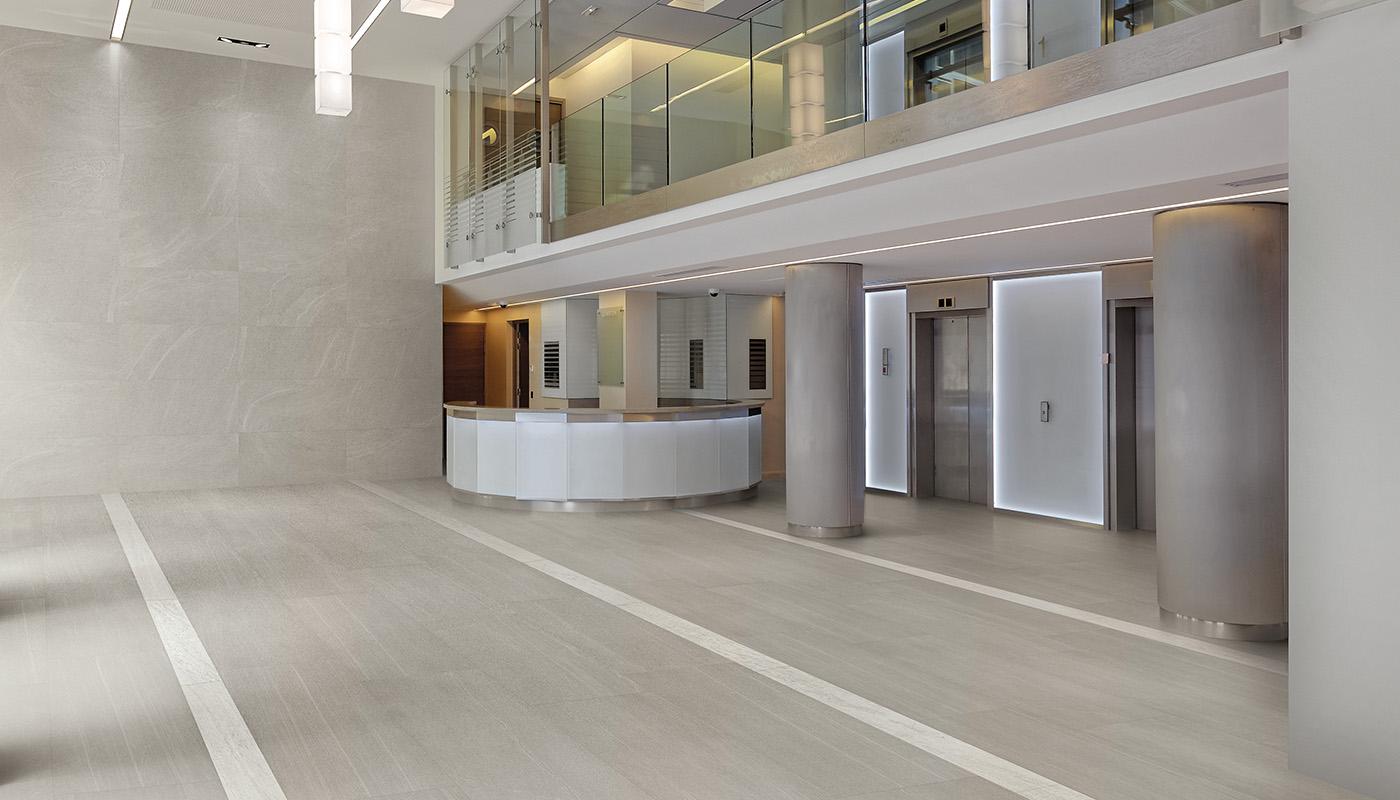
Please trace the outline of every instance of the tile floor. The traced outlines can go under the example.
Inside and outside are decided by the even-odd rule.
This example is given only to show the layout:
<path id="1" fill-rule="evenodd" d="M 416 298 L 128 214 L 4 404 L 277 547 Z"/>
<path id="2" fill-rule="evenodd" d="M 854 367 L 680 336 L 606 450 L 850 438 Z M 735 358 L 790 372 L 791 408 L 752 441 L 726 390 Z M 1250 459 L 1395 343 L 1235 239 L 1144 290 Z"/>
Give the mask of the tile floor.
<path id="1" fill-rule="evenodd" d="M 122 495 L 285 798 L 444 800 L 451 798 L 900 798 L 1289 799 L 1357 797 L 1286 768 L 1286 677 L 675 512 L 608 515 L 521 514 L 459 505 L 438 479 L 371 485 L 435 515 L 450 527 L 352 483 Z M 203 800 L 227 796 L 100 497 L 0 501 L 0 798 Z M 992 513 L 960 504 L 871 496 L 867 537 L 838 546 L 1155 627 L 1153 539 Z M 854 695 L 871 706 L 1037 775 L 1050 789 L 1013 791 L 930 753 L 915 736 L 890 734 L 708 647 L 649 623 L 638 606 L 784 664 L 782 669 Z M 782 531 L 781 484 L 772 484 L 756 500 L 706 511 Z M 605 602 L 542 570 L 540 558 L 596 582 L 596 594 L 624 592 L 635 607 Z M 1284 646 L 1255 646 L 1249 651 L 1282 662 Z"/>

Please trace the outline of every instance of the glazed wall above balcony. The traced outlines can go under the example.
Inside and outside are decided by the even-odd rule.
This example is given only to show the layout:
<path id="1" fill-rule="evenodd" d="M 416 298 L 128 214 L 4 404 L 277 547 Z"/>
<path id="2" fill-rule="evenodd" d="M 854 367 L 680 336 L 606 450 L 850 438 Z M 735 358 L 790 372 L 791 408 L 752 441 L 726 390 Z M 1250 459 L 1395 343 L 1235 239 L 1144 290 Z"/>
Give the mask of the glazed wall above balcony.
<path id="1" fill-rule="evenodd" d="M 1278 35 L 1260 37 L 1258 1 L 1211 0 L 1188 18 L 1173 3 L 1034 0 L 1018 18 L 1011 0 L 773 0 L 693 48 L 615 34 L 593 52 L 578 54 L 543 81 L 505 80 L 494 91 L 484 83 L 468 114 L 459 114 L 454 82 L 452 128 L 454 184 L 448 207 L 449 266 L 521 246 L 589 232 L 1091 96 L 1277 44 Z M 492 160 L 483 143 L 504 124 L 512 135 Z M 557 3 L 529 23 L 546 30 Z M 492 111 L 515 104 L 511 114 Z"/>

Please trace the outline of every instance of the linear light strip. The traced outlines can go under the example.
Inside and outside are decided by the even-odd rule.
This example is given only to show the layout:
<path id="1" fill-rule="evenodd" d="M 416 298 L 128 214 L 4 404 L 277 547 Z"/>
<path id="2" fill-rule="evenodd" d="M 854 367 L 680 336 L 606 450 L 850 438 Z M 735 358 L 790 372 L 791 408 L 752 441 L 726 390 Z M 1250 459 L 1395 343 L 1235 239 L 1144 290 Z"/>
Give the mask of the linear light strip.
<path id="1" fill-rule="evenodd" d="M 1289 187 L 1276 188 L 1100 214 L 1068 219 L 946 237 L 916 242 L 754 266 L 727 269 L 703 274 L 656 280 L 621 286 L 572 293 L 539 299 L 478 308 L 482 311 L 531 303 L 588 296 L 610 291 L 620 291 L 644 288 L 801 264 L 834 261 L 859 256 L 905 249 L 1057 227 L 1067 225 L 1232 201 L 1280 193 L 1289 191 Z"/>
<path id="2" fill-rule="evenodd" d="M 891 289 L 901 289 L 917 285 L 984 278 L 998 278 L 1044 274 L 1136 263 L 1144 263 L 1153 260 L 1151 255 L 1134 257 L 1044 266 L 994 272 L 985 272 L 943 277 L 908 280 L 866 285 L 862 288 L 867 291 L 877 291 Z"/>
<path id="3" fill-rule="evenodd" d="M 351 38 L 351 47 L 353 48 L 365 34 L 371 26 L 377 19 L 391 0 L 379 0 L 378 3 Z"/>
<path id="4" fill-rule="evenodd" d="M 122 41 L 128 21 L 132 4 L 132 0 L 118 0 L 113 21 L 110 37 L 112 41 Z"/>

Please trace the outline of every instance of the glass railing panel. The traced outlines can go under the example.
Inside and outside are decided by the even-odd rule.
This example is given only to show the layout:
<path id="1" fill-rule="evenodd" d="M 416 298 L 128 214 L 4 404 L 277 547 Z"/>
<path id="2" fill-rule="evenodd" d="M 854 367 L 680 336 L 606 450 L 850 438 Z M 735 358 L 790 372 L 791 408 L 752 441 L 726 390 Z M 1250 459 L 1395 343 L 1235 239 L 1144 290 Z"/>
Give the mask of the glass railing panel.
<path id="1" fill-rule="evenodd" d="M 554 134 L 555 161 L 559 168 L 554 172 L 554 215 L 559 218 L 596 208 L 603 204 L 603 99 L 599 99 L 563 118 Z"/>
<path id="2" fill-rule="evenodd" d="M 872 0 L 867 5 L 866 24 L 869 40 L 867 53 L 871 118 L 882 116 L 980 86 L 988 81 L 989 54 L 985 49 L 983 0 L 955 0 L 951 3 L 911 2 L 904 0 Z"/>
<path id="3" fill-rule="evenodd" d="M 865 122 L 861 64 L 863 39 L 860 0 L 784 0 L 766 8 L 752 18 L 752 29 L 754 150 L 756 156 Z"/>
<path id="4" fill-rule="evenodd" d="M 750 25 L 742 22 L 669 63 L 669 175 L 672 182 L 683 180 L 753 157 L 750 60 Z"/>
<path id="5" fill-rule="evenodd" d="M 505 250 L 540 241 L 538 183 L 540 112 L 537 72 L 536 0 L 523 0 L 502 25 L 502 47 L 501 60 L 506 90 L 501 97 L 501 133 L 506 139 L 502 183 L 502 221 Z"/>
<path id="6" fill-rule="evenodd" d="M 602 98 L 603 194 L 603 203 L 609 203 L 664 186 L 668 183 L 667 90 L 667 67 L 663 66 Z"/>

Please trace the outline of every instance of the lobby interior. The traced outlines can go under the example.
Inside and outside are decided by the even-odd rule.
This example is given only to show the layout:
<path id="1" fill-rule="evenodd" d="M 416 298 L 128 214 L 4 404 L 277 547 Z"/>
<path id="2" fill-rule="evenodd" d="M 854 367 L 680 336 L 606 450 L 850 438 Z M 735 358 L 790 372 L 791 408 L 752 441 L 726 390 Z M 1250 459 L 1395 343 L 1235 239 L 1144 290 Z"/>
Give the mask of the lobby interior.
<path id="1" fill-rule="evenodd" d="M 1400 0 L 1181 2 L 862 0 L 258 0 L 227 5 L 178 0 L 0 0 L 0 800 L 398 800 L 786 798 L 792 800 L 1381 800 L 1400 797 L 1400 639 L 1394 527 L 1394 317 L 1399 111 L 1375 97 L 1400 90 L 1387 47 L 1400 32 Z"/>

